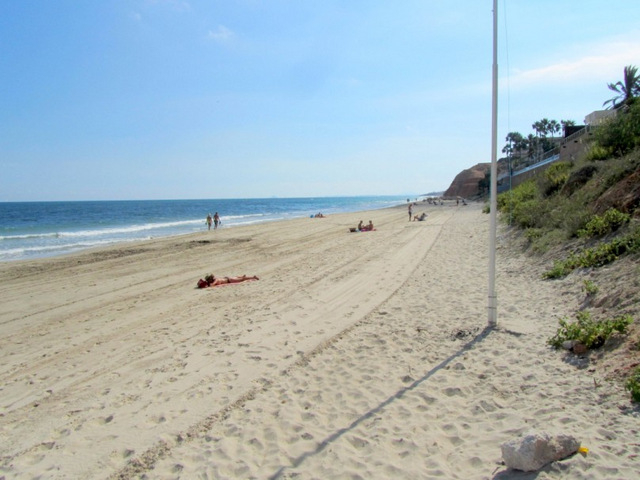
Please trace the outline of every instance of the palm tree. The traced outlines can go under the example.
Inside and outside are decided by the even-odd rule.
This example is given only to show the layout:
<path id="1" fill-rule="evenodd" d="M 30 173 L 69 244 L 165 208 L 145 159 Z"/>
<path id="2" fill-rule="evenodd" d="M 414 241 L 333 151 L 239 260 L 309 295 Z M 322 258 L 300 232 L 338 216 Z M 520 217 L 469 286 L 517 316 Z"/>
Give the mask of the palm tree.
<path id="1" fill-rule="evenodd" d="M 551 120 L 544 118 L 532 124 L 532 128 L 536 131 L 536 135 L 542 138 L 546 138 L 548 133 L 553 133 L 555 127 L 553 126 L 554 122 L 557 123 L 555 120 Z"/>
<path id="2" fill-rule="evenodd" d="M 532 127 L 538 137 L 542 136 L 542 134 L 544 130 L 544 126 L 542 123 L 542 121 L 536 121 L 536 122 L 532 124 Z"/>
<path id="3" fill-rule="evenodd" d="M 619 81 L 615 83 L 609 83 L 608 88 L 619 95 L 604 102 L 603 105 L 611 104 L 610 108 L 613 109 L 617 108 L 621 105 L 630 103 L 634 97 L 640 95 L 640 77 L 638 74 L 638 67 L 631 65 L 624 67 L 624 74 L 623 81 Z"/>
<path id="4" fill-rule="evenodd" d="M 533 135 L 534 134 L 529 134 L 526 139 L 528 157 L 533 158 L 534 155 L 537 149 L 538 141 L 538 137 Z"/>
<path id="5" fill-rule="evenodd" d="M 518 152 L 522 150 L 522 142 L 524 141 L 524 137 L 518 132 L 509 132 L 505 139 L 509 143 L 503 148 L 502 152 L 511 155 Z"/>

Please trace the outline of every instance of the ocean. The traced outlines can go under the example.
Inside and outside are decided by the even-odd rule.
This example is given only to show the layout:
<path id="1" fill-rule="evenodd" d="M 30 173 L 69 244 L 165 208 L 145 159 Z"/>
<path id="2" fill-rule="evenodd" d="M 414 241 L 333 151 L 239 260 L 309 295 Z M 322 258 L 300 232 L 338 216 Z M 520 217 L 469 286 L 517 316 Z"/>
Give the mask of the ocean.
<path id="1" fill-rule="evenodd" d="M 352 197 L 184 200 L 109 201 L 39 202 L 0 202 L 0 262 L 56 256 L 98 246 L 194 233 L 207 229 L 205 219 L 208 213 L 219 212 L 223 228 L 310 216 L 320 212 L 326 215 L 340 213 L 379 209 L 406 203 L 407 196 L 362 196 Z"/>

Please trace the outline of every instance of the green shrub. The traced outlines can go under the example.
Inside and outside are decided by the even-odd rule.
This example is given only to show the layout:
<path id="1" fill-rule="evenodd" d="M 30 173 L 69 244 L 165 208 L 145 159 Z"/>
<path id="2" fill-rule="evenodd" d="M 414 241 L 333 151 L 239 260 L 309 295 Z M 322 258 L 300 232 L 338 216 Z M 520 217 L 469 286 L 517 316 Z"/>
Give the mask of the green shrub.
<path id="1" fill-rule="evenodd" d="M 544 202 L 546 210 L 539 213 L 539 217 L 537 221 L 541 227 L 563 231 L 565 240 L 577 235 L 577 231 L 583 228 L 587 221 L 591 218 L 593 214 L 577 196 L 567 197 L 563 195 L 557 195 L 547 198 Z"/>
<path id="2" fill-rule="evenodd" d="M 510 191 L 505 192 L 499 195 L 497 199 L 498 210 L 505 215 L 501 218 L 510 223 L 514 223 L 521 228 L 529 228 L 538 226 L 538 222 L 543 216 L 542 210 L 546 208 L 540 197 L 537 184 L 533 180 L 529 180 Z"/>
<path id="3" fill-rule="evenodd" d="M 625 385 L 626 389 L 631 393 L 632 399 L 636 402 L 640 402 L 640 367 L 636 367 L 636 368 L 630 377 L 627 381 Z"/>
<path id="4" fill-rule="evenodd" d="M 583 281 L 583 285 L 582 289 L 586 294 L 588 296 L 592 297 L 596 295 L 598 293 L 599 289 L 597 285 L 592 281 L 587 279 L 586 279 L 584 280 Z"/>
<path id="5" fill-rule="evenodd" d="M 600 161 L 609 159 L 612 155 L 612 151 L 610 148 L 606 148 L 597 144 L 592 145 L 587 154 L 587 159 L 591 161 Z"/>
<path id="6" fill-rule="evenodd" d="M 624 315 L 611 320 L 597 321 L 593 320 L 590 313 L 586 311 L 581 311 L 576 314 L 576 321 L 571 323 L 565 318 L 559 320 L 559 327 L 555 335 L 546 342 L 556 349 L 562 348 L 564 341 L 575 341 L 583 344 L 589 349 L 594 349 L 602 346 L 609 337 L 617 332 L 621 334 L 626 333 L 627 328 L 633 319 L 628 315 Z"/>
<path id="7" fill-rule="evenodd" d="M 537 186 L 534 181 L 530 180 L 525 182 L 511 190 L 498 195 L 497 200 L 498 211 L 505 211 L 512 210 L 514 206 L 522 202 L 534 199 L 538 196 L 538 191 Z"/>
<path id="8" fill-rule="evenodd" d="M 543 230 L 539 228 L 529 228 L 525 230 L 524 235 L 526 239 L 530 242 L 532 242 L 539 239 L 543 236 Z"/>
<path id="9" fill-rule="evenodd" d="M 566 195 L 571 195 L 590 181 L 599 170 L 597 166 L 592 163 L 576 168 L 575 170 L 571 171 L 567 180 L 562 188 L 562 193 Z"/>
<path id="10" fill-rule="evenodd" d="M 562 219 L 562 223 L 561 226 L 566 233 L 566 238 L 573 238 L 578 237 L 578 232 L 582 230 L 591 217 L 591 213 L 585 208 L 581 208 L 577 207 L 573 214 L 569 214 Z"/>
<path id="11" fill-rule="evenodd" d="M 566 261 L 554 260 L 553 267 L 549 270 L 543 273 L 543 278 L 548 279 L 554 279 L 561 278 L 569 274 L 574 268 L 569 267 Z"/>
<path id="12" fill-rule="evenodd" d="M 567 162 L 556 162 L 547 168 L 544 173 L 543 179 L 541 182 L 541 189 L 546 197 L 559 190 L 567 181 L 569 178 L 571 167 L 571 163 Z"/>
<path id="13" fill-rule="evenodd" d="M 583 229 L 579 229 L 577 233 L 579 237 L 588 237 L 601 236 L 613 232 L 630 221 L 630 214 L 623 213 L 614 208 L 610 208 L 603 216 L 596 215 L 588 222 Z"/>
<path id="14" fill-rule="evenodd" d="M 585 268 L 600 267 L 614 261 L 621 255 L 640 251 L 640 228 L 636 228 L 635 230 L 623 236 L 615 238 L 610 242 L 601 244 L 592 248 L 586 249 L 580 253 L 571 253 L 567 259 L 554 262 L 554 267 L 543 274 L 543 278 L 553 279 L 565 276 L 577 268 Z"/>
<path id="15" fill-rule="evenodd" d="M 594 135 L 597 147 L 592 148 L 592 151 L 601 148 L 600 154 L 604 154 L 605 150 L 614 156 L 619 157 L 628 153 L 640 145 L 640 102 L 636 102 L 627 109 L 620 109 L 616 115 L 609 119 L 596 129 Z"/>
<path id="16" fill-rule="evenodd" d="M 547 230 L 543 229 L 539 229 L 540 234 L 530 237 L 531 245 L 530 245 L 532 253 L 542 254 L 547 252 L 554 247 L 561 244 L 567 240 L 565 233 L 563 231 L 556 229 Z"/>
<path id="17" fill-rule="evenodd" d="M 514 205 L 511 215 L 514 222 L 521 228 L 531 228 L 537 225 L 538 216 L 536 214 L 536 210 L 539 205 L 539 201 L 533 199 L 517 203 L 519 204 Z"/>

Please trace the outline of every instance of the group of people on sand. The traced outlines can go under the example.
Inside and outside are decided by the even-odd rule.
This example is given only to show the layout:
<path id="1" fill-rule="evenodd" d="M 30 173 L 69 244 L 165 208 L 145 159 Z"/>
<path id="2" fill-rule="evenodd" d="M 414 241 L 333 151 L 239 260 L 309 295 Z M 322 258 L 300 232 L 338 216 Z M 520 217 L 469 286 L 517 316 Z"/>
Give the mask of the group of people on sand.
<path id="1" fill-rule="evenodd" d="M 253 280 L 259 280 L 259 276 L 249 276 L 245 275 L 239 276 L 231 276 L 217 277 L 212 274 L 204 276 L 204 279 L 199 279 L 197 283 L 197 288 L 205 288 L 229 284 L 233 284 Z M 209 213 L 206 218 L 206 224 L 209 231 L 213 223 L 215 230 L 222 223 L 217 211 L 213 216 Z M 318 218 L 325 218 L 325 215 L 320 212 L 311 217 Z M 370 224 L 372 226 L 371 221 Z"/>
<path id="2" fill-rule="evenodd" d="M 214 229 L 217 229 L 220 224 L 221 226 L 221 221 L 218 212 L 214 212 L 216 213 L 212 217 L 210 213 L 208 214 L 206 218 L 206 223 L 209 231 L 211 228 L 212 224 L 214 225 Z"/>
<path id="3" fill-rule="evenodd" d="M 249 276 L 245 275 L 232 277 L 217 277 L 213 274 L 209 274 L 202 279 L 199 279 L 197 283 L 197 288 L 205 288 L 229 284 L 239 283 L 251 280 L 259 280 L 258 276 Z M 375 230 L 372 220 L 369 220 L 369 223 L 365 225 L 363 221 L 361 220 L 356 228 L 351 228 L 350 232 L 365 232 Z M 216 226 L 213 227 L 216 228 L 221 224 L 217 211 L 213 217 L 209 213 L 206 220 L 209 230 L 210 230 L 212 223 Z M 318 218 L 325 218 L 325 214 L 319 213 L 311 217 Z"/>
<path id="4" fill-rule="evenodd" d="M 371 231 L 375 230 L 374 226 L 371 220 L 369 222 L 366 226 L 362 220 L 361 220 L 356 228 L 350 228 L 351 233 L 352 232 L 362 232 Z"/>

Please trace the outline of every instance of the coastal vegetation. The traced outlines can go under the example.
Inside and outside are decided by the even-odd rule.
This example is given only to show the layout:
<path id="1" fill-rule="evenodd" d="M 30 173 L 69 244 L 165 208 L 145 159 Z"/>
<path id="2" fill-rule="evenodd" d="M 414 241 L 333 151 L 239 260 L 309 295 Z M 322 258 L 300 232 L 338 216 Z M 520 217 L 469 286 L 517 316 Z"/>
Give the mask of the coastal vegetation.
<path id="1" fill-rule="evenodd" d="M 608 88 L 618 94 L 614 97 L 604 102 L 603 106 L 610 104 L 611 108 L 615 108 L 622 104 L 628 104 L 634 101 L 634 98 L 640 96 L 640 77 L 638 74 L 638 67 L 630 65 L 625 67 L 623 71 L 623 80 L 615 83 L 609 83 Z"/>
<path id="2" fill-rule="evenodd" d="M 632 374 L 627 381 L 625 387 L 630 392 L 632 397 L 636 402 L 640 402 L 640 367 L 636 367 Z"/>
<path id="3" fill-rule="evenodd" d="M 616 332 L 623 334 L 627 332 L 627 328 L 633 319 L 628 315 L 624 315 L 615 318 L 598 321 L 593 320 L 591 313 L 587 311 L 581 311 L 576 313 L 576 322 L 570 322 L 565 318 L 559 320 L 560 326 L 555 335 L 548 340 L 548 344 L 557 349 L 562 348 L 566 342 L 574 342 L 582 344 L 588 349 L 594 349 L 603 346 L 606 340 Z"/>
<path id="4" fill-rule="evenodd" d="M 549 279 L 564 277 L 577 268 L 597 268 L 613 262 L 624 254 L 640 252 L 640 228 L 637 228 L 625 235 L 613 238 L 610 242 L 606 242 L 600 243 L 593 247 L 584 249 L 577 252 L 571 252 L 567 258 L 554 261 L 553 268 L 545 272 L 543 276 Z"/>
<path id="5" fill-rule="evenodd" d="M 599 287 L 592 281 L 588 279 L 584 279 L 586 280 L 583 280 L 583 285 L 582 290 L 585 292 L 587 296 L 591 298 L 595 296 L 598 292 L 599 291 Z"/>
<path id="6" fill-rule="evenodd" d="M 536 134 L 530 133 L 526 136 L 518 132 L 509 132 L 506 137 L 506 144 L 501 151 L 506 154 L 510 169 L 517 169 L 538 159 L 545 153 L 553 149 L 560 138 L 556 135 L 562 131 L 567 132 L 569 127 L 575 126 L 576 122 L 572 120 L 562 120 L 560 121 L 544 118 L 533 123 L 532 128 Z"/>
<path id="7" fill-rule="evenodd" d="M 605 351 L 621 349 L 625 355 L 612 355 L 609 371 L 621 378 L 634 400 L 640 402 L 640 329 L 636 321 L 640 314 L 640 269 L 638 265 L 640 257 L 640 99 L 640 79 L 636 66 L 626 66 L 623 80 L 607 85 L 617 95 L 603 103 L 616 111 L 594 129 L 583 153 L 570 161 L 554 162 L 535 177 L 498 196 L 497 204 L 501 219 L 520 234 L 525 250 L 553 266 L 540 273 L 547 279 L 571 279 L 573 274 L 581 283 L 586 297 L 574 323 L 563 318 L 555 335 L 548 340 L 549 346 L 572 349 L 577 355 L 602 346 Z M 509 133 L 504 151 L 508 154 L 511 168 L 525 157 L 536 156 L 536 149 L 551 145 L 547 135 L 555 133 L 558 123 L 544 120 L 533 125 L 537 135 L 522 136 L 516 132 Z M 624 335 L 624 341 L 608 341 L 612 337 L 619 338 Z M 586 347 L 585 351 L 572 348 L 576 344 Z M 616 265 L 609 269 L 601 268 L 608 265 Z M 597 287 L 593 278 L 599 279 Z"/>
<path id="8" fill-rule="evenodd" d="M 591 258 L 601 252 L 605 260 L 609 253 L 616 255 L 637 252 L 640 235 L 640 192 L 638 186 L 640 179 L 640 101 L 633 103 L 626 109 L 597 128 L 586 154 L 581 160 L 573 162 L 556 162 L 538 176 L 498 196 L 497 205 L 503 220 L 524 230 L 532 250 L 537 253 L 544 253 L 551 247 L 560 243 L 578 239 L 583 240 L 582 250 Z M 601 265 L 609 262 L 598 261 L 592 266 Z"/>

